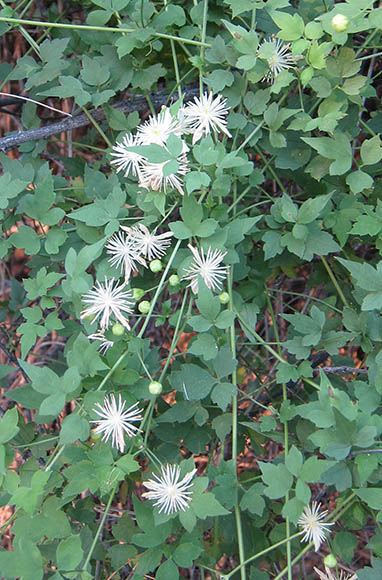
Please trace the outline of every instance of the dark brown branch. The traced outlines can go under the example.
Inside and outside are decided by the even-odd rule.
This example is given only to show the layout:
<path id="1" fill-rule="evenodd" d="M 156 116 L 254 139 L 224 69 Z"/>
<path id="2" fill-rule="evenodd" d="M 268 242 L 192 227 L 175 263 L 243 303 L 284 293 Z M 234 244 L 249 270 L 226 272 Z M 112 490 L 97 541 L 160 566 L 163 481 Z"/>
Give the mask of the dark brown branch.
<path id="1" fill-rule="evenodd" d="M 81 127 L 91 124 L 89 119 L 84 113 L 73 117 L 66 118 L 61 121 L 47 125 L 37 129 L 33 129 L 25 131 L 20 131 L 0 139 L 0 151 L 6 152 L 25 142 L 34 141 L 48 138 L 55 134 L 72 130 Z M 123 101 L 115 104 L 114 108 L 118 109 L 127 114 L 135 111 L 142 112 L 148 109 L 147 101 L 145 97 L 138 97 L 133 102 Z M 151 96 L 151 100 L 154 107 L 158 109 L 168 101 L 168 94 L 157 94 Z M 91 111 L 92 117 L 98 122 L 105 119 L 105 113 L 102 108 Z M 184 93 L 184 100 L 188 100 L 199 94 L 198 88 L 189 88 Z M 175 93 L 173 97 L 175 101 L 178 95 Z"/>
<path id="2" fill-rule="evenodd" d="M 319 367 L 316 369 L 314 369 L 314 371 L 318 371 L 320 370 L 324 372 L 329 374 L 332 373 L 341 373 L 348 374 L 352 373 L 361 374 L 367 374 L 368 370 L 367 369 L 345 366 L 336 366 L 338 367 L 332 366 L 334 367 Z"/>

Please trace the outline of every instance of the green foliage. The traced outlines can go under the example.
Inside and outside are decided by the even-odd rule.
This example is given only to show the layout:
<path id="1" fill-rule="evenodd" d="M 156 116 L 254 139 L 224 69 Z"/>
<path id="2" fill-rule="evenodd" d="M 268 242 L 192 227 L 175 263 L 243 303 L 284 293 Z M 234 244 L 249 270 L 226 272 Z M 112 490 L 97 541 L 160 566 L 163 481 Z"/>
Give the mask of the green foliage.
<path id="1" fill-rule="evenodd" d="M 314 500 L 337 508 L 330 551 L 349 568 L 359 567 L 357 529 L 376 529 L 367 546 L 372 555 L 370 565 L 356 571 L 360 580 L 381 576 L 382 469 L 379 451 L 382 433 L 382 244 L 381 115 L 376 91 L 380 61 L 382 10 L 363 0 L 323 4 L 298 0 L 155 3 L 150 0 L 94 0 L 62 8 L 53 1 L 31 29 L 36 13 L 29 4 L 2 7 L 0 28 L 10 62 L 1 63 L 2 89 L 34 99 L 2 113 L 10 116 L 13 136 L 57 122 L 58 113 L 37 107 L 34 101 L 71 112 L 74 125 L 44 139 L 23 142 L 11 155 L 1 152 L 0 194 L 2 279 L 1 344 L 4 357 L 0 370 L 5 411 L 0 418 L 0 504 L 12 506 L 12 550 L 0 549 L 0 572 L 6 580 L 90 579 L 94 577 L 177 580 L 196 565 L 206 575 L 215 571 L 227 579 L 266 580 L 275 575 L 293 577 L 292 567 L 305 553 L 297 537 L 301 512 Z M 166 465 L 184 485 L 183 503 L 173 505 L 174 481 L 167 504 L 156 503 L 155 486 Z M 206 97 L 194 116 L 199 86 Z M 333 16 L 344 15 L 344 29 L 333 26 Z M 161 385 L 160 394 L 149 391 L 154 383 Z"/>

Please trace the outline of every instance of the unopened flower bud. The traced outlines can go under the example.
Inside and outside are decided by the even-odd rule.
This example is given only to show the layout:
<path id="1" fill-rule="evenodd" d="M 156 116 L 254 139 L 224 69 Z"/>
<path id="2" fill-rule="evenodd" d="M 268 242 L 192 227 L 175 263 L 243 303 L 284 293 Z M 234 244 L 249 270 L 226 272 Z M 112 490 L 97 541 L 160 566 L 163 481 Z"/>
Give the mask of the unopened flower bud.
<path id="1" fill-rule="evenodd" d="M 149 266 L 151 271 L 155 273 L 159 272 L 161 271 L 163 267 L 162 262 L 158 259 L 154 259 L 156 260 L 151 261 L 150 266 Z"/>
<path id="2" fill-rule="evenodd" d="M 324 565 L 328 568 L 335 568 L 337 564 L 337 560 L 334 554 L 330 553 L 331 554 L 327 554 L 324 559 Z"/>
<path id="3" fill-rule="evenodd" d="M 172 286 L 177 286 L 179 283 L 179 279 L 178 275 L 174 274 L 169 277 L 169 285 Z"/>
<path id="4" fill-rule="evenodd" d="M 223 304 L 228 304 L 230 299 L 229 296 L 230 295 L 226 292 L 222 292 L 219 296 L 220 303 Z"/>
<path id="5" fill-rule="evenodd" d="M 331 21 L 332 26 L 337 32 L 341 32 L 345 31 L 348 26 L 349 22 L 349 19 L 343 14 L 339 13 L 334 16 L 333 17 Z"/>
<path id="6" fill-rule="evenodd" d="M 125 333 L 125 329 L 123 325 L 119 323 L 115 323 L 112 328 L 112 331 L 113 335 L 117 336 L 121 336 Z"/>
<path id="7" fill-rule="evenodd" d="M 133 297 L 135 300 L 139 300 L 144 296 L 145 292 L 143 289 L 139 288 L 134 288 L 132 291 Z"/>
<path id="8" fill-rule="evenodd" d="M 145 300 L 143 301 L 141 301 L 138 305 L 138 309 L 142 314 L 146 314 L 149 312 L 150 308 L 151 305 L 149 301 Z"/>
<path id="9" fill-rule="evenodd" d="M 160 382 L 156 381 L 152 381 L 149 385 L 149 390 L 150 394 L 155 395 L 157 395 L 161 394 L 162 390 L 162 385 Z"/>

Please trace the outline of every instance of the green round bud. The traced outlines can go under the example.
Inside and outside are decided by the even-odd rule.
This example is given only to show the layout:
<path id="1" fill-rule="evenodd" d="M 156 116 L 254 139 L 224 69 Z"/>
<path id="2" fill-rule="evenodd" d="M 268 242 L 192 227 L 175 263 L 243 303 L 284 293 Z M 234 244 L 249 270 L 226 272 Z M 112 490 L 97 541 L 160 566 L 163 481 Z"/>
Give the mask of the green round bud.
<path id="1" fill-rule="evenodd" d="M 82 318 L 82 319 L 92 323 L 95 320 L 96 316 L 97 315 L 91 314 L 90 314 L 86 316 Z"/>
<path id="2" fill-rule="evenodd" d="M 222 292 L 219 296 L 220 303 L 223 304 L 228 304 L 230 299 L 229 294 L 226 292 Z"/>
<path id="3" fill-rule="evenodd" d="M 330 553 L 331 554 L 326 555 L 324 559 L 324 565 L 328 568 L 335 568 L 337 564 L 337 560 L 334 554 Z"/>
<path id="4" fill-rule="evenodd" d="M 247 377 L 247 371 L 245 367 L 241 366 L 237 368 L 237 379 L 240 385 L 241 384 L 242 384 Z"/>
<path id="5" fill-rule="evenodd" d="M 122 336 L 125 332 L 125 327 L 120 323 L 115 323 L 112 328 L 112 332 L 114 336 Z"/>
<path id="6" fill-rule="evenodd" d="M 149 392 L 153 395 L 157 395 L 161 394 L 162 390 L 163 390 L 161 382 L 153 381 L 149 384 Z"/>
<path id="7" fill-rule="evenodd" d="M 149 312 L 151 304 L 149 301 L 145 300 L 143 301 L 141 301 L 138 305 L 138 309 L 142 314 L 146 314 Z"/>
<path id="8" fill-rule="evenodd" d="M 331 24 L 332 26 L 337 32 L 341 32 L 345 31 L 348 26 L 349 22 L 349 19 L 343 14 L 339 13 L 332 17 Z"/>
<path id="9" fill-rule="evenodd" d="M 178 275 L 174 274 L 169 277 L 169 285 L 172 286 L 177 286 L 179 283 L 179 279 Z"/>
<path id="10" fill-rule="evenodd" d="M 163 267 L 162 262 L 158 259 L 154 259 L 156 260 L 151 261 L 149 266 L 151 271 L 155 273 L 159 272 L 161 271 Z"/>
<path id="11" fill-rule="evenodd" d="M 134 300 L 139 300 L 144 296 L 145 292 L 143 289 L 139 288 L 134 288 L 132 291 L 133 296 Z"/>
<path id="12" fill-rule="evenodd" d="M 102 438 L 102 434 L 100 433 L 96 433 L 94 428 L 90 432 L 90 440 L 93 442 L 95 442 L 101 439 Z"/>

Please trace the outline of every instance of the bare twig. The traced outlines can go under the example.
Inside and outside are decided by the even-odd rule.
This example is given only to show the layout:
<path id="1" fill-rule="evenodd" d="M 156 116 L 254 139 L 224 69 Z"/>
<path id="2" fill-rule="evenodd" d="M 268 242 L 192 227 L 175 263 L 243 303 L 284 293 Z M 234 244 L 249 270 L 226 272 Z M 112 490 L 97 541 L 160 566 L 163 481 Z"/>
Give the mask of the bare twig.
<path id="1" fill-rule="evenodd" d="M 35 129 L 24 131 L 20 131 L 0 139 L 0 151 L 5 152 L 10 150 L 25 142 L 34 141 L 48 138 L 55 134 L 72 130 L 73 129 L 85 126 L 90 124 L 89 118 L 84 113 L 70 118 Z M 127 114 L 136 111 L 144 111 L 148 109 L 146 97 L 137 97 L 133 102 L 123 101 L 116 103 L 113 107 Z M 157 94 L 150 97 L 155 108 L 159 108 L 169 100 L 169 94 Z M 197 88 L 189 88 L 183 93 L 184 100 L 188 100 L 199 94 Z M 98 121 L 105 119 L 105 111 L 101 108 L 92 111 L 92 118 Z M 175 92 L 172 99 L 177 100 L 177 95 Z"/>
<path id="2" fill-rule="evenodd" d="M 318 371 L 320 370 L 328 374 L 332 373 L 333 374 L 338 373 L 351 374 L 349 373 L 363 374 L 367 374 L 368 370 L 367 369 L 345 366 L 335 366 L 331 367 L 319 367 L 314 371 Z"/>
<path id="3" fill-rule="evenodd" d="M 4 353 L 7 356 L 8 360 L 16 365 L 15 371 L 20 370 L 24 378 L 27 383 L 31 382 L 30 379 L 24 370 L 21 366 L 17 357 L 12 354 L 1 342 L 0 344 L 0 348 Z"/>

